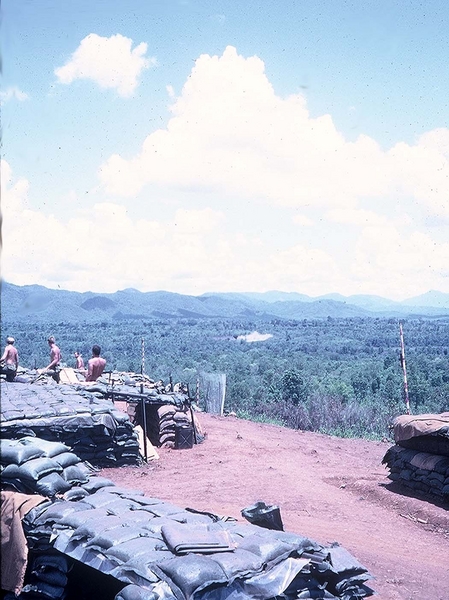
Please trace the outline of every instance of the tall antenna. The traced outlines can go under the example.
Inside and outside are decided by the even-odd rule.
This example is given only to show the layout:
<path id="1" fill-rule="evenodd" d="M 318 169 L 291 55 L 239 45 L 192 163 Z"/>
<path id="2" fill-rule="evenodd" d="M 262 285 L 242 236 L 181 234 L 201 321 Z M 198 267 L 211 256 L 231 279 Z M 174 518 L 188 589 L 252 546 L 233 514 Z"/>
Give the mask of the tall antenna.
<path id="1" fill-rule="evenodd" d="M 405 394 L 406 410 L 406 414 L 410 415 L 410 406 L 408 388 L 406 368 L 405 355 L 405 348 L 404 343 L 402 323 L 399 323 L 400 333 L 401 351 L 400 356 L 400 360 L 403 373 L 404 387 Z"/>

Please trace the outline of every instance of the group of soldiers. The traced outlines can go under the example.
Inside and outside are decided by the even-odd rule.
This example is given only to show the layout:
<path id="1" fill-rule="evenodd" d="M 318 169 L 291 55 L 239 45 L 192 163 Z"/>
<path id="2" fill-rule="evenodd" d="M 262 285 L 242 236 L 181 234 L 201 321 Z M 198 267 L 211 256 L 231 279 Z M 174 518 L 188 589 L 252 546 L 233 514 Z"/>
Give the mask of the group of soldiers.
<path id="1" fill-rule="evenodd" d="M 87 381 L 95 381 L 100 377 L 104 370 L 106 364 L 106 360 L 100 356 L 101 352 L 101 347 L 95 344 L 92 348 L 92 356 L 88 361 L 87 369 L 85 369 L 83 358 L 79 352 L 75 352 L 76 368 L 84 374 Z M 6 340 L 6 346 L 3 354 L 0 360 L 0 373 L 5 375 L 8 382 L 14 381 L 19 364 L 19 357 L 14 338 L 9 335 Z M 39 370 L 39 374 L 48 373 L 58 384 L 60 380 L 61 358 L 61 352 L 57 344 L 54 336 L 50 336 L 47 341 L 50 349 L 50 363 L 43 369 Z"/>

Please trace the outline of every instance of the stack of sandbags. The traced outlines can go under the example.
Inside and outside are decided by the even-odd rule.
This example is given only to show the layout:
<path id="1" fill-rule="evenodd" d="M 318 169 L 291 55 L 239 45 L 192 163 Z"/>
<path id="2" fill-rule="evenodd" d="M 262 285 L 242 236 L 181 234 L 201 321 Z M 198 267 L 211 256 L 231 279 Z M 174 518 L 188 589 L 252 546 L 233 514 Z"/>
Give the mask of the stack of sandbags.
<path id="1" fill-rule="evenodd" d="M 32 509 L 23 522 L 23 526 L 29 547 L 32 552 L 40 554 L 54 553 L 54 548 L 52 540 L 52 531 L 48 524 L 56 522 L 67 514 L 84 508 L 83 499 L 95 493 L 103 487 L 114 486 L 114 483 L 106 478 L 95 475 L 91 477 L 87 483 L 80 486 L 75 486 L 70 490 L 64 494 L 62 498 L 53 498 L 39 505 L 36 509 Z M 38 517 L 45 512 L 46 517 L 43 522 L 39 521 Z"/>
<path id="2" fill-rule="evenodd" d="M 213 600 L 233 597 L 266 600 L 281 596 L 286 598 L 342 598 L 349 600 L 373 595 L 366 583 L 371 577 L 365 568 L 345 550 L 337 545 L 327 547 L 297 534 L 269 530 L 250 524 L 240 524 L 232 519 L 188 509 L 183 509 L 155 498 L 147 498 L 141 492 L 119 488 L 110 483 L 100 487 L 78 502 L 57 500 L 49 505 L 41 505 L 31 510 L 24 520 L 28 538 L 34 529 L 47 530 L 47 541 L 59 552 L 89 567 L 91 585 L 95 580 L 95 572 L 110 576 L 127 585 L 116 596 L 117 600 L 170 600 L 193 597 L 197 600 Z"/>
<path id="3" fill-rule="evenodd" d="M 438 498 L 444 502 L 449 502 L 449 413 L 442 414 L 404 415 L 396 418 L 393 425 L 396 445 L 390 448 L 385 455 L 382 462 L 390 469 L 389 478 L 406 487 Z"/>
<path id="4" fill-rule="evenodd" d="M 69 447 L 59 442 L 50 442 L 31 436 L 16 440 L 0 439 L 1 484 L 2 488 L 29 494 L 35 493 L 48 497 L 53 497 L 69 491 L 73 486 L 88 482 L 92 469 L 85 465 L 77 455 L 70 451 Z"/>
<path id="5" fill-rule="evenodd" d="M 30 570 L 29 583 L 26 584 L 18 597 L 21 600 L 61 600 L 67 596 L 67 589 L 69 566 L 69 559 L 63 555 L 54 553 L 35 556 L 30 560 Z"/>
<path id="6" fill-rule="evenodd" d="M 43 385 L 8 383 L 1 382 L 1 438 L 16 439 L 30 434 L 49 441 L 59 441 L 70 447 L 83 460 L 88 461 L 96 466 L 119 466 L 127 464 L 137 464 L 139 460 L 139 445 L 137 436 L 127 414 L 117 409 L 111 401 L 104 398 L 100 398 L 84 390 L 77 390 L 67 385 Z"/>
<path id="7" fill-rule="evenodd" d="M 449 502 L 449 457 L 427 453 L 404 448 L 396 444 L 388 450 L 382 461 L 390 470 L 389 478 L 394 481 L 410 489 L 435 496 L 446 502 Z"/>
<path id="8" fill-rule="evenodd" d="M 192 427 L 192 423 L 190 413 L 186 410 L 181 410 L 172 405 L 164 405 L 158 408 L 159 430 L 159 444 L 164 447 L 174 447 L 176 439 L 176 429 L 183 427 Z"/>

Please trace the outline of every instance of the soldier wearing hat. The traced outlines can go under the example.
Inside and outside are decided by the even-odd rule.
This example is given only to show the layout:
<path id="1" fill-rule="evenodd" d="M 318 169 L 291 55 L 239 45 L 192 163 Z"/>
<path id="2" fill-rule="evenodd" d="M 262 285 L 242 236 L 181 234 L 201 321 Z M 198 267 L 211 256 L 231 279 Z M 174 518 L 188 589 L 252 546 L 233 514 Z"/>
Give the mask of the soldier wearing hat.
<path id="1" fill-rule="evenodd" d="M 8 336 L 6 340 L 6 346 L 3 354 L 0 360 L 0 373 L 6 375 L 6 380 L 11 383 L 15 378 L 18 366 L 19 360 L 18 352 L 14 345 L 15 341 L 13 337 Z"/>

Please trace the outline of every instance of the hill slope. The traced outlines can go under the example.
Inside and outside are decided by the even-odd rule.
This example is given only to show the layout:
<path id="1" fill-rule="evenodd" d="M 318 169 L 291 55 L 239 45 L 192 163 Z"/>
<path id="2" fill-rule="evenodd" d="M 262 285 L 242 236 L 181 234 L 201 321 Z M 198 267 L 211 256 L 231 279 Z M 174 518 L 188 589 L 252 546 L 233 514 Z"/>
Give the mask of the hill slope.
<path id="1" fill-rule="evenodd" d="M 82 293 L 50 289 L 38 285 L 18 286 L 3 281 L 1 288 L 2 321 L 9 322 L 20 319 L 22 323 L 51 322 L 109 322 L 122 319 L 191 318 L 294 319 L 293 320 L 353 317 L 402 317 L 410 315 L 431 316 L 449 316 L 449 294 L 432 292 L 421 297 L 424 306 L 413 304 L 412 300 L 401 303 L 391 301 L 375 296 L 343 296 L 335 294 L 314 298 L 302 294 L 281 292 L 251 293 L 213 293 L 196 296 L 185 295 L 162 291 L 144 293 L 134 289 L 127 289 L 109 294 Z"/>

